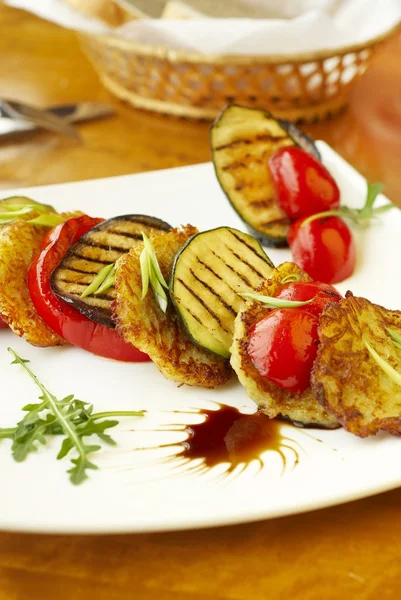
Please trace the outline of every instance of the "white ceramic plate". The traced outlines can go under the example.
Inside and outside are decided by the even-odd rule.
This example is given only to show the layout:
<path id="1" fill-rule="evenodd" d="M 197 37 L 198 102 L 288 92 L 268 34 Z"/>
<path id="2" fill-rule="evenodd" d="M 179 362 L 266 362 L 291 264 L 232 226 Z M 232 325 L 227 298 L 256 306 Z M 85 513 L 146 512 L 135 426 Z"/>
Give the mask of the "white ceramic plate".
<path id="1" fill-rule="evenodd" d="M 121 421 L 113 433 L 119 444 L 117 448 L 106 447 L 93 458 L 101 469 L 90 473 L 90 480 L 78 487 L 71 485 L 66 474 L 69 460 L 55 461 L 60 441 L 56 439 L 20 464 L 12 462 L 9 440 L 0 443 L 0 529 L 25 531 L 82 533 L 158 531 L 228 524 L 275 517 L 319 508 L 363 497 L 401 485 L 401 439 L 379 434 L 375 439 L 361 440 L 343 431 L 305 431 L 286 426 L 290 446 L 301 446 L 299 465 L 294 466 L 294 452 L 285 449 L 287 465 L 283 473 L 280 456 L 272 450 L 263 454 L 264 467 L 258 473 L 253 463 L 238 476 L 235 472 L 223 483 L 218 475 L 224 467 L 218 467 L 202 475 L 190 473 L 172 461 L 162 462 L 161 457 L 178 452 L 186 435 L 184 431 L 155 431 L 167 425 L 202 421 L 202 417 L 184 411 L 213 407 L 213 403 L 226 403 L 252 413 L 256 407 L 237 382 L 214 391 L 177 386 L 160 375 L 153 364 L 121 364 L 96 357 L 75 348 L 36 349 L 7 331 L 0 331 L 0 367 L 2 387 L 0 426 L 13 426 L 20 416 L 20 409 L 25 403 L 37 401 L 37 389 L 19 366 L 11 366 L 7 346 L 12 346 L 22 357 L 30 359 L 32 368 L 47 387 L 60 398 L 74 392 L 77 397 L 94 403 L 96 410 L 147 408 L 146 418 Z M 96 217 L 139 212 L 157 216 L 175 225 L 192 223 L 202 229 L 223 225 L 244 227 L 219 189 L 211 164 L 138 175 L 20 190 L 14 190 L 64 210 L 78 208 Z M 390 308 L 401 308 L 401 290 L 398 274 L 401 251 L 401 215 L 395 209 L 366 230 L 357 232 L 358 265 L 353 278 L 339 286 L 341 291 L 352 290 Z M 356 206 L 363 204 L 365 181 L 325 144 L 319 143 L 325 162 L 339 182 L 344 203 Z M 272 250 L 268 252 L 276 265 L 290 257 L 287 250 Z M 166 443 L 165 449 L 137 450 Z"/>

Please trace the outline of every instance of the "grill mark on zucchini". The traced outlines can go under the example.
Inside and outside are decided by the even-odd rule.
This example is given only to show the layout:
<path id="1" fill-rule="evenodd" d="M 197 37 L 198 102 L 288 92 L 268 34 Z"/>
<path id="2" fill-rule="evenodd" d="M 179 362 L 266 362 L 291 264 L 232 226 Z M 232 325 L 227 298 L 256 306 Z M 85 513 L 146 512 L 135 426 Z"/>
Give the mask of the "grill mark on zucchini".
<path id="1" fill-rule="evenodd" d="M 241 262 L 248 266 L 248 268 L 252 271 L 262 279 L 264 278 L 263 274 L 261 273 L 250 263 L 235 252 L 226 244 L 223 245 Z"/>
<path id="2" fill-rule="evenodd" d="M 245 168 L 246 166 L 246 164 L 242 162 L 238 161 L 236 161 L 228 165 L 222 167 L 222 170 L 226 171 L 230 171 L 235 170 L 239 168 Z"/>
<path id="3" fill-rule="evenodd" d="M 215 147 L 215 151 L 219 151 L 236 147 L 243 145 L 249 145 L 254 144 L 255 140 L 259 142 L 270 142 L 285 139 L 288 135 L 279 136 L 275 136 L 268 134 L 260 134 L 255 136 L 251 139 L 243 139 L 233 140 L 232 142 Z"/>
<path id="4" fill-rule="evenodd" d="M 230 265 L 224 262 L 224 260 L 211 249 L 212 254 L 218 259 L 230 270 L 238 276 L 248 287 L 252 288 L 252 284 L 251 283 L 246 276 L 242 274 L 237 271 Z M 226 282 L 225 282 L 226 284 L 230 289 L 233 293 L 237 294 L 237 292 Z M 216 275 L 220 280 L 224 281 L 223 278 L 220 277 Z"/>
<path id="5" fill-rule="evenodd" d="M 235 233 L 232 229 L 228 229 L 229 233 L 240 243 L 244 245 L 260 260 L 264 262 L 267 262 L 257 251 L 255 248 L 248 243 L 241 237 Z"/>
<path id="6" fill-rule="evenodd" d="M 249 206 L 255 209 L 268 209 L 272 207 L 274 203 L 274 199 L 272 198 L 267 198 L 269 199 L 261 200 L 257 200 L 249 202 Z"/>
<path id="7" fill-rule="evenodd" d="M 202 261 L 197 256 L 197 262 L 214 275 L 217 279 L 221 281 L 235 294 L 237 294 L 237 292 L 219 275 L 208 265 Z M 221 261 L 225 266 L 231 270 L 236 273 L 236 272 L 231 266 L 226 263 L 224 263 L 223 259 L 219 256 L 211 249 L 211 251 L 215 257 Z M 245 278 L 243 278 L 238 272 L 238 276 L 248 285 L 250 285 L 249 281 Z"/>
<path id="8" fill-rule="evenodd" d="M 221 304 L 230 312 L 235 316 L 237 314 L 233 307 L 226 302 L 212 287 L 197 276 L 191 268 L 190 272 L 194 279 L 203 286 L 213 295 L 220 300 Z"/>
<path id="9" fill-rule="evenodd" d="M 268 223 L 262 223 L 262 227 L 268 227 L 284 225 L 288 225 L 290 224 L 290 220 L 287 218 L 283 218 L 281 219 L 277 219 L 273 221 L 269 221 Z"/>
<path id="10" fill-rule="evenodd" d="M 186 308 L 186 311 L 190 314 L 192 318 L 198 322 L 199 324 L 203 326 L 203 324 L 199 317 L 188 308 Z"/>
<path id="11" fill-rule="evenodd" d="M 181 278 L 176 279 L 203 307 L 212 317 L 213 319 L 217 321 L 222 330 L 229 334 L 231 333 L 223 326 L 219 317 L 219 316 L 215 314 L 213 310 L 209 307 L 207 305 Z"/>
<path id="12" fill-rule="evenodd" d="M 269 278 L 273 267 L 260 244 L 249 235 L 237 230 L 226 227 L 221 227 L 206 232 L 195 234 L 177 254 L 170 280 L 170 296 L 191 338 L 201 346 L 224 357 L 229 357 L 235 318 L 243 302 L 240 293 L 256 290 L 262 282 Z"/>

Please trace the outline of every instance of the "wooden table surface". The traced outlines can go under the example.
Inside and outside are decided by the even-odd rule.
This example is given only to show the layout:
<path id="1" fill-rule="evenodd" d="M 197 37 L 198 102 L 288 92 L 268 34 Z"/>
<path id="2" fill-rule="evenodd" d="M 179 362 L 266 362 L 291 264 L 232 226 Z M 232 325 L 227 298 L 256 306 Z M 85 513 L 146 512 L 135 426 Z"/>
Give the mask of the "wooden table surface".
<path id="1" fill-rule="evenodd" d="M 401 562 L 401 489 L 368 499 L 303 515 L 235 527 L 165 534 L 88 537 L 45 536 L 0 533 L 0 599 L 17 600 L 52 598 L 66 599 L 211 600 L 308 599 L 399 598 Z M 99 100 L 114 103 L 116 117 L 80 125 L 82 144 L 46 133 L 25 134 L 19 140 L 0 142 L 0 184 L 2 188 L 77 180 L 137 172 L 205 161 L 209 159 L 207 124 L 187 122 L 134 110 L 114 100 L 102 89 L 94 72 L 81 53 L 74 35 L 22 12 L 0 6 L 0 95 L 45 105 L 81 100 Z M 307 128 L 314 136 L 325 140 L 369 178 L 384 181 L 389 196 L 401 205 L 401 40 L 395 37 L 381 52 L 371 69 L 355 87 L 348 111 L 332 121 Z"/>

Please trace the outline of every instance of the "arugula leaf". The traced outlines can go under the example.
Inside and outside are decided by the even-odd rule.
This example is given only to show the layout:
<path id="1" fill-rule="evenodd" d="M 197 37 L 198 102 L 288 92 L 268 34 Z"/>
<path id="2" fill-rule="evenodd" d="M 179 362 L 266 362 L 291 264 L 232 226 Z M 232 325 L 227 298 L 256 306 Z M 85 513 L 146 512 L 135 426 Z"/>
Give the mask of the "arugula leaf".
<path id="1" fill-rule="evenodd" d="M 15 427 L 0 429 L 0 439 L 12 439 L 12 457 L 18 462 L 22 462 L 31 453 L 37 452 L 40 445 L 47 445 L 48 435 L 60 435 L 64 436 L 57 459 L 61 459 L 67 456 L 72 450 L 77 455 L 71 459 L 72 467 L 67 471 L 73 484 L 79 484 L 88 478 L 87 469 L 98 469 L 96 465 L 89 460 L 88 455 L 100 450 L 101 446 L 93 444 L 89 445 L 85 442 L 84 438 L 95 435 L 102 441 L 110 445 L 116 445 L 115 440 L 105 431 L 119 424 L 117 420 L 108 418 L 117 416 L 130 417 L 139 417 L 144 415 L 144 411 L 112 411 L 93 413 L 93 405 L 75 398 L 74 395 L 69 395 L 61 400 L 57 399 L 39 380 L 27 365 L 29 361 L 21 358 L 11 348 L 7 348 L 14 358 L 12 364 L 19 364 L 35 383 L 41 392 L 39 403 L 26 404 L 22 410 L 26 413 Z"/>

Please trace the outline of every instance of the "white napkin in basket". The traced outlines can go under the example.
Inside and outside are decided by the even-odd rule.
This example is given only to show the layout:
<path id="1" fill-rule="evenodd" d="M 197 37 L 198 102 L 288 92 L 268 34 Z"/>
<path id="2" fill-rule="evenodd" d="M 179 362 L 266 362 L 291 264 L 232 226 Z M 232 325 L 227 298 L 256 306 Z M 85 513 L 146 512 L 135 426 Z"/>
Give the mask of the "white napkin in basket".
<path id="1" fill-rule="evenodd" d="M 95 19 L 85 17 L 66 6 L 62 0 L 5 0 L 6 4 L 25 9 L 66 27 L 92 33 L 109 33 L 153 45 L 168 45 L 172 48 L 196 51 L 208 54 L 222 53 L 244 55 L 283 55 L 327 49 L 334 49 L 357 43 L 362 43 L 387 31 L 401 21 L 401 0 L 279 0 L 246 0 L 250 2 L 268 5 L 283 18 L 265 19 L 225 19 L 205 18 L 185 20 L 145 19 L 130 22 L 116 29 L 111 29 Z"/>

